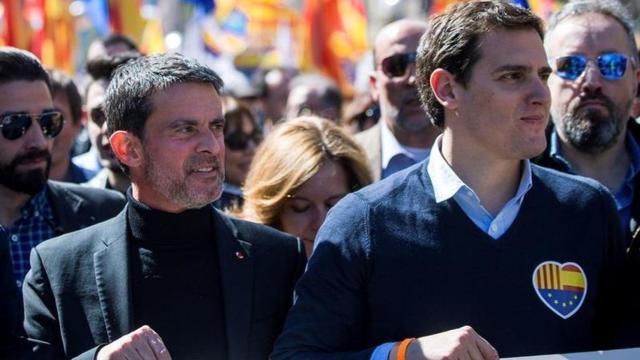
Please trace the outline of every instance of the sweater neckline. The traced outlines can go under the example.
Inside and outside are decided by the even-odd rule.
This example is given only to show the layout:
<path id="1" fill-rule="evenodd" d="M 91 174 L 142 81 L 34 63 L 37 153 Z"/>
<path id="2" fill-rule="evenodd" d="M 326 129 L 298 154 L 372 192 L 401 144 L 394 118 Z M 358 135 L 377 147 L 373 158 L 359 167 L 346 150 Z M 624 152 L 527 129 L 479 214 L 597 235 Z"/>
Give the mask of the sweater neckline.
<path id="1" fill-rule="evenodd" d="M 157 246 L 168 247 L 192 247 L 205 244 L 211 238 L 212 220 L 212 210 L 209 205 L 196 209 L 191 209 L 178 213 L 171 213 L 151 208 L 147 205 L 134 199 L 129 188 L 127 195 L 128 205 L 127 212 L 128 227 L 135 243 L 145 247 L 153 247 Z"/>

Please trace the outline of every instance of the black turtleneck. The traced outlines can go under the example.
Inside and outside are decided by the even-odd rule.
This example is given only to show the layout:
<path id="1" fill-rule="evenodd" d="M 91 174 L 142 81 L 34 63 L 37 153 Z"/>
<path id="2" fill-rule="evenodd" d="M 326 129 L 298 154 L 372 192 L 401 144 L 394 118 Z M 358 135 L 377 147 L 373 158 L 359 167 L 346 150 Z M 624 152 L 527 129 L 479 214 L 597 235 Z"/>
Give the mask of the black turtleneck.
<path id="1" fill-rule="evenodd" d="M 133 323 L 135 328 L 147 324 L 161 336 L 173 359 L 226 359 L 226 333 L 218 257 L 213 234 L 213 221 L 211 208 L 207 206 L 200 209 L 188 210 L 178 214 L 154 210 L 132 198 L 130 190 L 127 194 L 129 205 L 127 214 L 129 231 L 132 247 L 131 255 L 132 275 Z"/>

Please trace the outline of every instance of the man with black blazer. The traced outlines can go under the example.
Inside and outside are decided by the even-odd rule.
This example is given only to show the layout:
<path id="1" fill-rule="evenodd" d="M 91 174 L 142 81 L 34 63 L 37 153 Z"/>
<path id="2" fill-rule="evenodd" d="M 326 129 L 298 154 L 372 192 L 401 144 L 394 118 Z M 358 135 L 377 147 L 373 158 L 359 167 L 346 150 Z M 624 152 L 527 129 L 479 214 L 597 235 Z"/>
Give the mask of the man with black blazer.
<path id="1" fill-rule="evenodd" d="M 32 247 L 47 239 L 88 226 L 116 215 L 124 206 L 124 197 L 116 192 L 89 189 L 75 185 L 48 181 L 51 164 L 51 153 L 54 137 L 59 134 L 64 122 L 61 111 L 53 106 L 48 75 L 38 60 L 29 52 L 3 46 L 0 50 L 0 265 L 2 271 L 0 311 L 9 315 L 0 320 L 3 329 L 0 333 L 0 359 L 23 358 L 19 354 L 22 317 L 22 303 L 20 295 L 23 279 L 29 269 L 29 254 Z"/>
<path id="2" fill-rule="evenodd" d="M 113 152 L 131 179 L 132 186 L 127 195 L 128 205 L 117 217 L 89 228 L 48 241 L 35 248 L 31 255 L 32 270 L 27 276 L 23 290 L 25 302 L 25 329 L 39 358 L 120 359 L 266 359 L 292 302 L 293 287 L 305 264 L 303 249 L 298 239 L 263 226 L 234 219 L 214 209 L 211 203 L 220 196 L 224 175 L 224 121 L 219 93 L 223 81 L 212 70 L 180 55 L 156 55 L 132 60 L 116 70 L 106 94 L 105 109 Z"/>

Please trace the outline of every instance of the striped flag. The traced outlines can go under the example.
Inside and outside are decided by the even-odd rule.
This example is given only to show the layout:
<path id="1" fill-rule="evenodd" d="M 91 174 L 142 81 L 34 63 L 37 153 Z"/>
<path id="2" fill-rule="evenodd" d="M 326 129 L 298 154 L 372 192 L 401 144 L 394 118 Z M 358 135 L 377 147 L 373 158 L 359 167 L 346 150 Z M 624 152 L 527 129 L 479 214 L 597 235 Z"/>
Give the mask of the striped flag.
<path id="1" fill-rule="evenodd" d="M 552 261 L 547 261 L 538 265 L 534 271 L 533 276 L 533 284 L 538 296 L 546 306 L 559 316 L 565 319 L 571 316 L 579 310 L 586 295 L 587 287 L 587 282 L 586 275 L 579 265 L 571 262 L 562 264 Z"/>

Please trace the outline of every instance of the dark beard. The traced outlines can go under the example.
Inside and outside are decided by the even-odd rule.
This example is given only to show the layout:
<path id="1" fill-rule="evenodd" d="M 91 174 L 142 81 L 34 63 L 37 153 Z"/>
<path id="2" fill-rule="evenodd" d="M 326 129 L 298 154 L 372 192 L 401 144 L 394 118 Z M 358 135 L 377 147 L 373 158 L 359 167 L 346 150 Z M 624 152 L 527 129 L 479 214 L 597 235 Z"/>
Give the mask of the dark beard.
<path id="1" fill-rule="evenodd" d="M 18 155 L 7 165 L 0 165 L 0 184 L 14 191 L 34 195 L 43 189 L 48 179 L 51 162 L 51 156 L 48 150 L 33 150 L 27 153 Z M 17 172 L 16 168 L 22 161 L 36 159 L 46 157 L 47 165 L 44 170 L 36 169 L 25 172 Z"/>
<path id="2" fill-rule="evenodd" d="M 598 94 L 582 100 L 596 99 L 604 101 L 609 114 L 608 116 L 598 109 L 578 109 L 565 115 L 562 121 L 564 132 L 572 146 L 582 152 L 590 154 L 599 154 L 611 148 L 616 142 L 622 130 L 623 126 L 628 119 L 620 112 L 616 110 L 615 106 L 609 99 L 602 95 Z"/>

